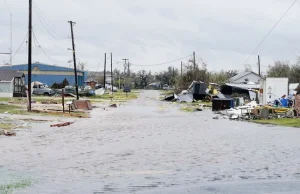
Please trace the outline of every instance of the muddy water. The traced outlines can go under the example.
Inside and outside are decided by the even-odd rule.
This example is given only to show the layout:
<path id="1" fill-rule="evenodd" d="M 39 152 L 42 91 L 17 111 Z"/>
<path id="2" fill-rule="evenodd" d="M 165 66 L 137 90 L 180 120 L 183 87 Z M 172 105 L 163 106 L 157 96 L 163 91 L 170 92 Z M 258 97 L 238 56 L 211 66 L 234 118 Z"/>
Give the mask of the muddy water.
<path id="1" fill-rule="evenodd" d="M 159 94 L 155 91 L 147 91 L 142 93 L 140 98 L 118 108 L 105 110 L 100 108 L 92 110 L 92 118 L 84 120 L 77 120 L 75 124 L 64 128 L 50 128 L 48 124 L 35 124 L 30 131 L 19 132 L 17 136 L 12 138 L 0 137 L 0 185 L 16 178 L 31 178 L 34 183 L 30 187 L 16 191 L 16 193 L 149 193 L 269 193 L 273 192 L 282 193 L 297 193 L 300 189 L 300 130 L 294 128 L 272 127 L 242 122 L 230 121 L 224 119 L 212 120 L 213 114 L 209 111 L 187 113 L 179 111 L 178 105 L 152 100 Z"/>

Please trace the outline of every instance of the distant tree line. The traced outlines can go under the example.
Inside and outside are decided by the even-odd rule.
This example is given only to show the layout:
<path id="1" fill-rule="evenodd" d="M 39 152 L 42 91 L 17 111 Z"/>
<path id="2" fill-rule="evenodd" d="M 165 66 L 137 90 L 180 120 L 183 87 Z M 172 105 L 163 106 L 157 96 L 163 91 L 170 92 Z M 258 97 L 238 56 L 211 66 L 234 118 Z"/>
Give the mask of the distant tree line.
<path id="1" fill-rule="evenodd" d="M 141 70 L 137 72 L 130 72 L 130 77 L 128 72 L 121 71 L 117 69 L 113 69 L 114 81 L 114 86 L 119 86 L 119 80 L 121 87 L 129 83 L 134 88 L 142 89 L 147 87 L 150 83 L 157 82 L 161 83 L 162 85 L 165 84 L 181 89 L 187 88 L 191 83 L 193 81 L 201 81 L 209 83 L 215 83 L 221 85 L 227 83 L 230 78 L 233 77 L 239 73 L 239 70 L 235 69 L 229 70 L 209 71 L 207 68 L 207 64 L 200 60 L 202 63 L 196 62 L 195 67 L 191 59 L 183 63 L 182 73 L 180 68 L 175 68 L 172 66 L 167 67 L 166 69 L 157 73 L 152 73 L 151 71 Z M 292 64 L 288 61 L 277 61 L 273 64 L 269 66 L 267 71 L 265 75 L 267 77 L 288 77 L 291 84 L 292 83 L 300 83 L 300 58 L 296 64 Z M 100 84 L 104 83 L 103 73 L 95 72 L 89 72 L 88 78 L 92 78 Z M 251 71 L 251 65 L 246 65 L 243 71 Z"/>

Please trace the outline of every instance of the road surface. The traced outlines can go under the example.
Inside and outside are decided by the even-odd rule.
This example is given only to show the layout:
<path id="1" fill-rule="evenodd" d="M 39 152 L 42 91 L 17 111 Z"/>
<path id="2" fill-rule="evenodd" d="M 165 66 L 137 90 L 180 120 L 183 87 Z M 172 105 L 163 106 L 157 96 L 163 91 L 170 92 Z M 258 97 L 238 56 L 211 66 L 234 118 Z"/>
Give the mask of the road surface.
<path id="1" fill-rule="evenodd" d="M 15 193 L 54 193 L 59 194 L 74 193 L 78 194 L 87 193 L 97 194 L 102 193 L 135 193 L 139 194 L 158 193 L 203 193 L 207 194 L 226 193 L 246 194 L 269 193 L 300 193 L 300 130 L 295 128 L 275 127 L 223 119 L 213 120 L 213 113 L 209 110 L 201 112 L 187 113 L 179 110 L 179 105 L 155 100 L 158 95 L 158 91 L 143 91 L 139 98 L 117 108 L 106 109 L 96 108 L 91 113 L 92 119 L 77 119 L 75 124 L 62 128 L 50 128 L 49 124 L 33 124 L 33 128 L 28 131 L 19 131 L 15 138 L 0 137 L 0 185 L 19 180 L 32 180 L 32 185 L 16 191 Z"/>

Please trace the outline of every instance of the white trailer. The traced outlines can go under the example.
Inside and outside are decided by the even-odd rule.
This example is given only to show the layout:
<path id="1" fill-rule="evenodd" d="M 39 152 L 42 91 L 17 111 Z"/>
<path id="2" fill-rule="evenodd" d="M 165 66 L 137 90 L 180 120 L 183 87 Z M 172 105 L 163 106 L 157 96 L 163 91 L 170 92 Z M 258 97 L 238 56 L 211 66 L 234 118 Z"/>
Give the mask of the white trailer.
<path id="1" fill-rule="evenodd" d="M 266 104 L 269 102 L 275 102 L 273 101 L 280 98 L 284 95 L 288 96 L 289 92 L 289 89 L 288 78 L 273 78 L 269 77 L 269 78 L 262 79 L 260 82 L 260 87 L 259 100 L 260 104 Z"/>

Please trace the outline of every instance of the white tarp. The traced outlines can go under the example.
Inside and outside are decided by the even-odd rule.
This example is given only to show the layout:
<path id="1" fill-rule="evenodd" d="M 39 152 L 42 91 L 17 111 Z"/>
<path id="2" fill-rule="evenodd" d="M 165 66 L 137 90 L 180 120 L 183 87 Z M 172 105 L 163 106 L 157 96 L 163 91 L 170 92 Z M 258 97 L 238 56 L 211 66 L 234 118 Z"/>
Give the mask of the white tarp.
<path id="1" fill-rule="evenodd" d="M 103 95 L 105 94 L 105 89 L 104 88 L 100 88 L 100 89 L 95 90 L 95 94 L 98 95 L 102 96 Z"/>

